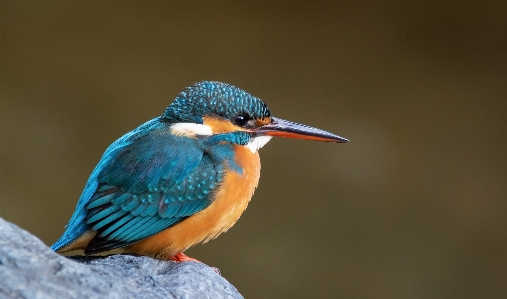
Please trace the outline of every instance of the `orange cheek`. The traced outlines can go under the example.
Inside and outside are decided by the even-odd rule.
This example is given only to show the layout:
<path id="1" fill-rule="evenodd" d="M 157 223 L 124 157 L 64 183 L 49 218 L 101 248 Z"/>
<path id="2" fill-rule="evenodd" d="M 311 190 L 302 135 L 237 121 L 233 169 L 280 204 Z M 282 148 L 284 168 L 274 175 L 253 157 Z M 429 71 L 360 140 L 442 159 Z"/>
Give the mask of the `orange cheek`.
<path id="1" fill-rule="evenodd" d="M 257 122 L 257 126 L 260 126 L 258 127 L 265 125 L 270 124 L 272 121 L 271 117 L 265 117 L 267 118 L 263 118 L 256 121 Z"/>
<path id="2" fill-rule="evenodd" d="M 205 116 L 204 118 L 203 116 L 203 124 L 208 126 L 212 129 L 213 133 L 214 134 L 227 133 L 240 130 L 244 130 L 241 128 L 236 126 L 229 121 L 229 120 L 210 117 Z"/>
<path id="3" fill-rule="evenodd" d="M 214 134 L 227 133 L 235 131 L 245 131 L 245 129 L 237 126 L 230 122 L 229 120 L 205 116 L 203 119 L 203 124 L 209 126 L 212 130 Z M 272 123 L 271 117 L 261 118 L 263 119 L 256 120 L 256 126 L 260 127 L 261 126 Z"/>

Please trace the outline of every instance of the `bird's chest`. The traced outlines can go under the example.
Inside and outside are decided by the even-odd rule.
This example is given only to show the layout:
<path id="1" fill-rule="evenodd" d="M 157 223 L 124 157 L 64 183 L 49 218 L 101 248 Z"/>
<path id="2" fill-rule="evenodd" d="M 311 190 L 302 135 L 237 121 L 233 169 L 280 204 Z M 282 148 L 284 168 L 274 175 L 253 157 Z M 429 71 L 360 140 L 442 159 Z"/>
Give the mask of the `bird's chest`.
<path id="1" fill-rule="evenodd" d="M 253 153 L 244 146 L 236 146 L 234 159 L 241 172 L 230 169 L 227 171 L 222 182 L 216 191 L 213 203 L 207 208 L 199 213 L 205 216 L 206 220 L 202 222 L 202 227 L 208 231 L 207 237 L 202 240 L 205 242 L 216 237 L 221 233 L 226 231 L 235 224 L 247 206 L 258 184 L 260 176 L 260 159 L 258 153 Z"/>
<path id="2" fill-rule="evenodd" d="M 172 226 L 165 230 L 146 239 L 129 246 L 125 251 L 148 255 L 163 259 L 169 258 L 179 252 L 181 252 L 198 243 L 202 242 L 206 242 L 214 238 L 234 225 L 246 208 L 257 186 L 260 175 L 260 161 L 258 153 L 252 153 L 248 148 L 241 146 L 236 146 L 234 160 L 241 172 L 229 169 L 225 164 L 227 170 L 221 183 L 214 191 L 214 200 L 209 206 L 201 211 L 194 214 L 176 225 Z"/>
<path id="3" fill-rule="evenodd" d="M 131 251 L 156 256 L 163 259 L 168 258 L 179 252 L 181 252 L 194 245 L 201 242 L 206 242 L 217 237 L 221 233 L 226 231 L 234 225 L 246 208 L 257 186 L 260 175 L 260 161 L 258 153 L 252 153 L 248 148 L 241 146 L 236 146 L 234 160 L 241 172 L 230 169 L 225 164 L 227 170 L 221 183 L 214 191 L 214 200 L 207 208 L 189 217 L 180 223 L 169 228 L 147 239 L 132 245 Z"/>

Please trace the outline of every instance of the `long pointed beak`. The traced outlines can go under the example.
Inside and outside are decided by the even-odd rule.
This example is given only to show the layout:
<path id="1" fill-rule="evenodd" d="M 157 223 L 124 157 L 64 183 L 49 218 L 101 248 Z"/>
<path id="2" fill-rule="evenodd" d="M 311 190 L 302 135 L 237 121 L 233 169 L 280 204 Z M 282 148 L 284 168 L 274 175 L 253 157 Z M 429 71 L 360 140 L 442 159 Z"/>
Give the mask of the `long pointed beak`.
<path id="1" fill-rule="evenodd" d="M 290 138 L 309 140 L 329 142 L 344 143 L 349 142 L 349 140 L 345 138 L 338 136 L 323 130 L 289 121 L 273 117 L 271 123 L 252 130 L 254 132 L 259 136 L 276 136 Z"/>

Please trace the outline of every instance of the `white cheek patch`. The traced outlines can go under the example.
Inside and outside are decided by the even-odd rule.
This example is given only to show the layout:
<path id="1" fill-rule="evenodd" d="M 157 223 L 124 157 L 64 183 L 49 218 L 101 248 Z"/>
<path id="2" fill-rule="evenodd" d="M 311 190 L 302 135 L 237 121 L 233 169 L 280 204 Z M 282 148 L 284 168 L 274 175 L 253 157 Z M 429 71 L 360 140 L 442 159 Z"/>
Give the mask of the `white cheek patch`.
<path id="1" fill-rule="evenodd" d="M 212 128 L 206 125 L 193 123 L 176 123 L 170 126 L 171 132 L 173 135 L 190 137 L 194 137 L 197 135 L 212 135 Z"/>
<path id="2" fill-rule="evenodd" d="M 243 146 L 247 147 L 252 153 L 255 153 L 266 144 L 268 143 L 268 141 L 273 137 L 271 136 L 261 136 L 253 138 L 245 145 Z"/>

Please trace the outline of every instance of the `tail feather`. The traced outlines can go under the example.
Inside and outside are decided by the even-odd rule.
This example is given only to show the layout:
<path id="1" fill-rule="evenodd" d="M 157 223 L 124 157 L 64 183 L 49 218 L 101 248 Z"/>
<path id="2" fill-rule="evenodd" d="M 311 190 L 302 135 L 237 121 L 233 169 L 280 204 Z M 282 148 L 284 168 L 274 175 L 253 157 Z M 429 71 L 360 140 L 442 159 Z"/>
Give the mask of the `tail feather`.
<path id="1" fill-rule="evenodd" d="M 68 227 L 65 232 L 59 239 L 59 240 L 50 247 L 54 251 L 60 252 L 69 251 L 67 250 L 61 251 L 61 250 L 70 245 L 79 239 L 86 233 L 90 231 L 90 229 L 88 225 L 83 221 L 82 221 L 75 227 L 70 228 Z"/>

